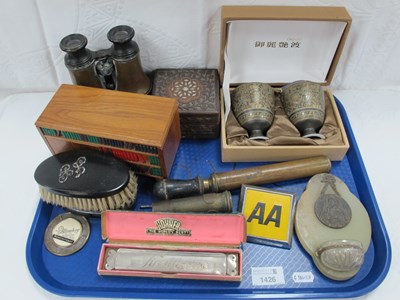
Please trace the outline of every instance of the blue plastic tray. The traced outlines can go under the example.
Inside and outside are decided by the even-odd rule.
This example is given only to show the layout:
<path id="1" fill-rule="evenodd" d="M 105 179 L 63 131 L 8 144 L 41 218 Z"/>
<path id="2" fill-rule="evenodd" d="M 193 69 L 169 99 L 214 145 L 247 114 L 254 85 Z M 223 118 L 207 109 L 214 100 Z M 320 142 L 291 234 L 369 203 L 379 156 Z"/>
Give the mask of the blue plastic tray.
<path id="1" fill-rule="evenodd" d="M 68 296 L 163 299 L 193 299 L 216 298 L 234 299 L 253 298 L 261 299 L 266 298 L 340 298 L 361 296 L 375 289 L 384 279 L 389 269 L 391 258 L 390 242 L 372 189 L 349 122 L 343 106 L 337 101 L 340 112 L 350 141 L 350 149 L 342 162 L 334 162 L 331 173 L 341 178 L 362 202 L 368 211 L 372 224 L 372 242 L 366 254 L 365 261 L 359 273 L 352 279 L 342 282 L 333 281 L 323 276 L 314 266 L 309 256 L 302 248 L 294 234 L 292 249 L 281 249 L 262 245 L 247 243 L 243 244 L 243 279 L 241 283 L 130 277 L 122 277 L 98 276 L 96 269 L 102 241 L 100 231 L 100 219 L 90 218 L 91 234 L 85 247 L 73 255 L 65 257 L 58 257 L 48 252 L 43 243 L 44 232 L 50 221 L 59 214 L 65 212 L 60 208 L 39 202 L 27 242 L 26 253 L 27 264 L 34 279 L 45 289 L 56 294 Z M 222 163 L 220 156 L 220 140 L 198 141 L 182 140 L 170 177 L 184 179 L 199 176 L 206 178 L 213 172 L 220 172 L 256 165 L 256 163 Z M 254 286 L 252 282 L 252 271 L 253 267 L 282 267 L 284 274 L 285 284 L 262 286 Z M 303 179 L 264 185 L 270 188 L 295 192 L 298 198 L 304 189 L 308 179 Z M 139 182 L 140 190 L 135 210 L 138 210 L 140 205 L 151 204 L 151 190 L 153 181 L 142 177 Z M 314 281 L 306 283 L 297 283 L 292 279 L 295 272 L 306 272 L 314 274 Z M 237 208 L 240 190 L 232 191 L 235 208 Z"/>

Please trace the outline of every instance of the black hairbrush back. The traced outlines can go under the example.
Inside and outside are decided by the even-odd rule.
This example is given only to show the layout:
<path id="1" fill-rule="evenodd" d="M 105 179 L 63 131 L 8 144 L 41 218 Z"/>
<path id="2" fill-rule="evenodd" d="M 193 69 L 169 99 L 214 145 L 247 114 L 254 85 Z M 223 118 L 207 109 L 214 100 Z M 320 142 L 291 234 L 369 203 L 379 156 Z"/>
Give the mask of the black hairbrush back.
<path id="1" fill-rule="evenodd" d="M 43 201 L 64 207 L 70 210 L 86 213 L 94 213 L 103 211 L 109 209 L 125 209 L 132 206 L 136 196 L 137 188 L 137 183 L 136 178 L 126 163 L 106 154 L 93 150 L 75 150 L 58 154 L 48 158 L 39 165 L 35 171 L 34 178 L 40 187 L 40 191 Z"/>

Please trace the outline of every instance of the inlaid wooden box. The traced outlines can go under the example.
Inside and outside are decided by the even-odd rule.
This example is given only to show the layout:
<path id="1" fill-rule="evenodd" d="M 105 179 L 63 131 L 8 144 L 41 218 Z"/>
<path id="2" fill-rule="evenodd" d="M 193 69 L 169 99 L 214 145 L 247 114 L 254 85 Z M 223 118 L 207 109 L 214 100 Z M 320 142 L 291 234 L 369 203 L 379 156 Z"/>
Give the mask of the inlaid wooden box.
<path id="1" fill-rule="evenodd" d="M 171 169 L 181 139 L 178 108 L 178 102 L 174 99 L 80 86 L 63 84 L 57 91 L 37 120 L 35 124 L 47 145 L 53 154 L 80 148 L 93 148 L 113 155 L 130 163 L 136 173 L 152 177 L 161 178 L 167 177 Z"/>
<path id="2" fill-rule="evenodd" d="M 220 96 L 219 89 L 220 87 L 218 70 L 214 69 L 187 69 L 159 69 L 154 72 L 154 76 L 152 94 L 158 96 L 174 98 L 178 100 L 179 104 L 180 121 L 182 138 L 203 139 L 219 138 L 220 130 Z"/>

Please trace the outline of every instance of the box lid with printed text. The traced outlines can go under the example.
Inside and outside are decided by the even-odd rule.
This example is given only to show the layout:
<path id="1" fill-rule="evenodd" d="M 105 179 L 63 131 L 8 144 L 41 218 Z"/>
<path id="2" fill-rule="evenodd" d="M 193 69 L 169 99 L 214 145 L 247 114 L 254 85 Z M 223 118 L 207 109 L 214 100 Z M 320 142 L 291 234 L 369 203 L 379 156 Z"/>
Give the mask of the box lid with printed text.
<path id="1" fill-rule="evenodd" d="M 232 84 L 251 82 L 256 80 L 278 85 L 289 83 L 296 80 L 308 80 L 327 85 L 331 83 L 351 26 L 352 19 L 345 7 L 309 6 L 223 6 L 221 14 L 221 31 L 220 70 L 221 82 L 228 80 Z"/>
<path id="2" fill-rule="evenodd" d="M 156 244 L 175 245 L 181 245 L 231 247 L 239 247 L 246 239 L 245 220 L 243 214 L 196 214 L 174 213 L 141 212 L 129 211 L 107 211 L 102 213 L 101 219 L 102 225 L 102 238 L 109 242 L 118 243 Z"/>

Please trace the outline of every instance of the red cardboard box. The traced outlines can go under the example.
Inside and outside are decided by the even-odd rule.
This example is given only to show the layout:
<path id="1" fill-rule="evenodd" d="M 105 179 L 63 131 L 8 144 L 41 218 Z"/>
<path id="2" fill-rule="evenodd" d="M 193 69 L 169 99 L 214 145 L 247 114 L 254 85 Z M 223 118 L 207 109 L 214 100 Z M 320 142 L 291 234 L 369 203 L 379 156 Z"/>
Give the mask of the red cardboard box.
<path id="1" fill-rule="evenodd" d="M 107 211 L 102 214 L 102 237 L 107 241 L 102 245 L 97 270 L 99 275 L 122 276 L 135 276 L 169 278 L 214 280 L 231 281 L 240 281 L 242 277 L 242 254 L 241 245 L 246 239 L 245 220 L 242 214 L 191 214 L 119 211 Z M 229 273 L 232 269 L 227 259 L 235 257 L 235 272 Z M 222 267 L 221 260 L 222 256 L 226 256 L 226 272 L 219 272 Z M 163 258 L 171 254 L 169 261 Z M 212 272 L 203 271 L 212 268 Z M 136 253 L 131 257 L 127 257 L 132 253 Z M 117 264 L 124 264 L 122 268 Z M 214 266 L 215 261 L 219 266 Z"/>

